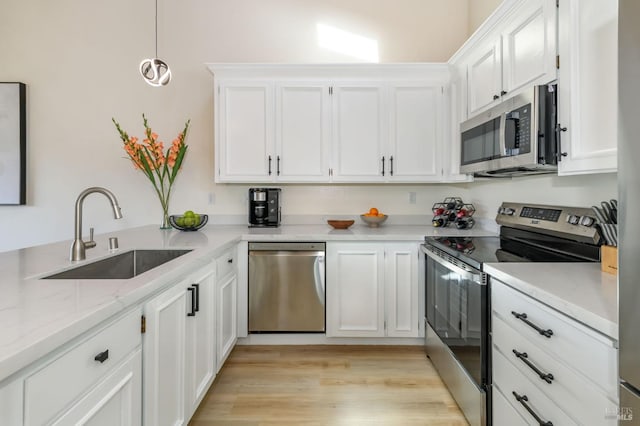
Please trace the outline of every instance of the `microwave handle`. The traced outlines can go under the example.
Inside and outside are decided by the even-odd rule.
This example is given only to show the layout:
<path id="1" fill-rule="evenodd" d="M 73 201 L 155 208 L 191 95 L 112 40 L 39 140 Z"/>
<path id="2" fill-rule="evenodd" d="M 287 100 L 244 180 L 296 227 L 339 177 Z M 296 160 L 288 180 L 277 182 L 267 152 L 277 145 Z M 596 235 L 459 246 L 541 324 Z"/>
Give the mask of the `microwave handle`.
<path id="1" fill-rule="evenodd" d="M 500 127 L 499 138 L 500 152 L 501 156 L 505 156 L 507 155 L 506 148 L 506 140 L 505 136 L 506 130 L 506 117 L 507 113 L 502 113 L 500 117 Z"/>

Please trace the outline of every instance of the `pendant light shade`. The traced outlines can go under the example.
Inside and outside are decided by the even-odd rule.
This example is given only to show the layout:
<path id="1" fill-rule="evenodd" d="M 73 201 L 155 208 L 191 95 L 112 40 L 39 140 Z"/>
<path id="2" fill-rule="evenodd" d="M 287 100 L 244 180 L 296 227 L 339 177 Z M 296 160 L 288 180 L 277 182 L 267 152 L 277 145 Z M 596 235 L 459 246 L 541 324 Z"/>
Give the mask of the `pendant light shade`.
<path id="1" fill-rule="evenodd" d="M 155 2 L 155 57 L 142 60 L 139 66 L 140 73 L 145 81 L 150 85 L 156 87 L 167 85 L 171 79 L 171 72 L 167 63 L 158 58 L 158 12 L 157 0 Z"/>

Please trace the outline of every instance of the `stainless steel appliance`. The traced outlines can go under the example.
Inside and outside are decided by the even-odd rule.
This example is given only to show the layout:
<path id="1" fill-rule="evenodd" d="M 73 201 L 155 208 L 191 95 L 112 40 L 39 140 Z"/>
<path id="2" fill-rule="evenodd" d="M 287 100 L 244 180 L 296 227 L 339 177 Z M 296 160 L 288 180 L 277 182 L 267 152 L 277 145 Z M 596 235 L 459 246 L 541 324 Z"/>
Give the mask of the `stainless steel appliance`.
<path id="1" fill-rule="evenodd" d="M 249 188 L 249 202 L 248 219 L 250 227 L 276 227 L 280 225 L 281 215 L 280 198 L 281 188 Z"/>
<path id="2" fill-rule="evenodd" d="M 559 153 L 557 137 L 557 85 L 544 85 L 531 88 L 468 120 L 461 124 L 461 165 L 460 169 L 462 173 L 472 173 L 478 176 L 496 177 L 548 173 L 556 172 Z"/>
<path id="3" fill-rule="evenodd" d="M 249 332 L 325 332 L 325 243 L 309 242 L 289 242 L 275 243 L 249 242 Z"/>
<path id="4" fill-rule="evenodd" d="M 507 262 L 548 262 L 599 261 L 600 236 L 594 225 L 594 214 L 592 209 L 504 202 L 498 211 L 496 220 L 501 226 L 499 237 L 426 237 L 421 249 L 424 254 L 425 268 L 425 306 L 426 352 L 444 381 L 471 425 L 491 425 L 491 386 L 490 281 L 483 271 L 484 263 Z"/>
<path id="5" fill-rule="evenodd" d="M 640 3 L 636 0 L 619 0 L 618 27 L 618 41 L 619 45 L 618 58 L 619 91 L 618 128 L 618 227 L 618 275 L 619 343 L 620 405 L 618 414 L 621 425 L 640 425 L 640 326 L 640 287 L 638 280 L 640 273 L 640 222 L 636 216 L 640 207 L 640 194 L 638 190 L 640 182 L 640 146 L 637 141 L 640 130 L 640 84 L 638 79 L 640 67 L 639 45 L 640 35 Z"/>

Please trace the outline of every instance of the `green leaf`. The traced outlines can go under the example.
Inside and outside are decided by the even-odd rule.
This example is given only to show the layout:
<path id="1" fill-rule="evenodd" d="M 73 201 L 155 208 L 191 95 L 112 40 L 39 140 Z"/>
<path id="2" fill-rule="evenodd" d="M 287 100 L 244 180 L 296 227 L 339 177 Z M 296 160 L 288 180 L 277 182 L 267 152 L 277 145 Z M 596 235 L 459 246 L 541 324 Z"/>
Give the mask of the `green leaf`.
<path id="1" fill-rule="evenodd" d="M 177 175 L 178 171 L 179 171 L 188 147 L 185 145 L 183 145 L 178 152 L 176 159 L 169 181 L 172 184 Z"/>

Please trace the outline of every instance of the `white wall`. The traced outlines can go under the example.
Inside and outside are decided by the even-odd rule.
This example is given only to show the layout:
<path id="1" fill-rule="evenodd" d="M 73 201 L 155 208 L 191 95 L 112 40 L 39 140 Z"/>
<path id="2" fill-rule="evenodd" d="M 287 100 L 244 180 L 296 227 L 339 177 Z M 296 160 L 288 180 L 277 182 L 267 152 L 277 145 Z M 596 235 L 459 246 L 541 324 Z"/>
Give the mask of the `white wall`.
<path id="1" fill-rule="evenodd" d="M 165 88 L 153 88 L 144 83 L 136 70 L 141 59 L 154 55 L 153 1 L 149 0 L 100 2 L 73 0 L 3 0 L 0 21 L 0 81 L 22 81 L 28 85 L 28 206 L 0 206 L 0 251 L 73 237 L 74 200 L 82 189 L 95 185 L 109 187 L 119 199 L 125 218 L 115 222 L 105 199 L 96 193 L 85 201 L 84 227 L 95 226 L 97 233 L 160 221 L 160 208 L 150 183 L 124 159 L 121 143 L 110 119 L 115 116 L 129 133 L 142 136 L 141 114 L 145 111 L 153 127 L 167 143 L 178 133 L 187 118 L 192 119 L 188 156 L 177 182 L 171 205 L 173 213 L 190 209 L 215 215 L 245 215 L 246 185 L 214 185 L 213 180 L 213 100 L 212 77 L 203 64 L 209 62 L 348 62 L 356 59 L 321 49 L 316 43 L 316 25 L 320 22 L 378 40 L 380 62 L 446 61 L 467 38 L 469 0 L 285 0 L 193 0 L 186 2 L 159 0 L 159 56 L 170 64 L 175 79 Z M 490 218 L 501 199 L 547 198 L 559 202 L 567 198 L 588 206 L 615 189 L 615 176 L 580 178 L 534 178 L 512 183 L 480 183 L 456 185 L 358 186 L 285 186 L 286 214 L 357 214 L 374 205 L 389 214 L 428 214 L 433 203 L 453 194 L 478 203 Z M 408 204 L 408 191 L 417 192 L 417 204 Z M 215 197 L 215 204 L 208 204 L 211 192 Z"/>
<path id="2" fill-rule="evenodd" d="M 469 0 L 468 34 L 470 35 L 474 33 L 477 29 L 493 12 L 502 2 L 504 0 Z"/>

